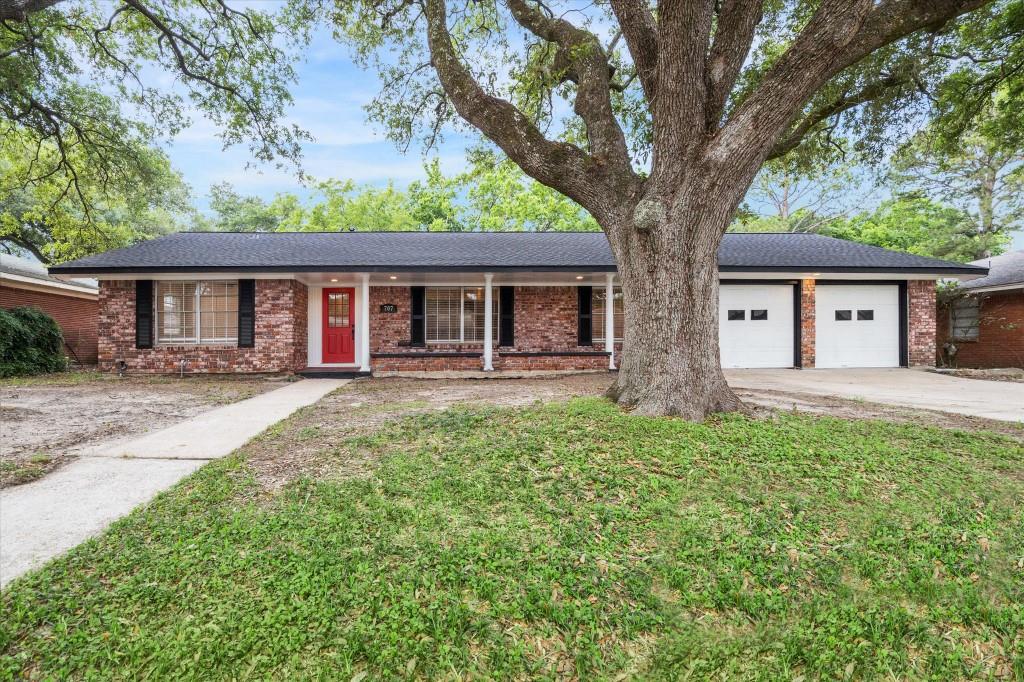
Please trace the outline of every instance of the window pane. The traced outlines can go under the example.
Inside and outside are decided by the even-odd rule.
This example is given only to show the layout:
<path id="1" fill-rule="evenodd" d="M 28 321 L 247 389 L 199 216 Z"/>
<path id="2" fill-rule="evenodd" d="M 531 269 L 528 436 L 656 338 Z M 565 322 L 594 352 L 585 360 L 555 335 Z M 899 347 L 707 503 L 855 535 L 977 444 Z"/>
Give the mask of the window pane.
<path id="1" fill-rule="evenodd" d="M 465 288 L 463 292 L 463 309 L 462 313 L 463 335 L 463 340 L 469 342 L 482 342 L 484 338 L 484 288 Z"/>
<path id="2" fill-rule="evenodd" d="M 350 297 L 349 292 L 328 293 L 328 327 L 348 327 L 350 320 Z"/>
<path id="3" fill-rule="evenodd" d="M 599 289 L 595 287 L 592 292 L 592 309 L 593 341 L 595 345 L 604 343 L 605 331 L 605 289 Z M 621 288 L 615 286 L 613 295 L 614 331 L 614 341 L 622 341 L 624 333 L 624 300 Z"/>
<path id="4" fill-rule="evenodd" d="M 870 321 L 874 319 L 873 310 L 869 309 L 866 310 L 862 309 L 857 311 L 857 321 Z"/>
<path id="5" fill-rule="evenodd" d="M 227 342 L 237 340 L 238 292 L 237 282 L 233 281 L 198 282 L 200 302 L 200 342 Z"/>
<path id="6" fill-rule="evenodd" d="M 761 309 L 752 309 L 750 319 L 753 321 L 764 321 L 768 319 L 768 314 L 767 310 Z"/>
<path id="7" fill-rule="evenodd" d="M 835 321 L 852 321 L 852 310 L 835 310 Z"/>
<path id="8" fill-rule="evenodd" d="M 976 340 L 979 336 L 979 301 L 975 298 L 966 298 L 955 301 L 950 314 L 951 336 L 958 340 Z"/>
<path id="9" fill-rule="evenodd" d="M 727 315 L 727 321 L 741 321 L 746 319 L 746 315 L 745 310 L 728 310 Z"/>
<path id="10" fill-rule="evenodd" d="M 426 330 L 427 341 L 455 342 L 459 341 L 459 323 L 461 290 L 457 288 L 427 288 L 425 294 Z"/>
<path id="11" fill-rule="evenodd" d="M 157 343 L 195 342 L 195 295 L 197 283 L 190 281 L 158 281 L 156 285 L 155 304 L 157 335 Z"/>
<path id="12" fill-rule="evenodd" d="M 485 288 L 463 288 L 463 341 L 468 342 L 482 343 L 484 339 L 485 297 Z M 496 291 L 492 286 L 492 336 L 496 339 L 499 320 L 499 299 Z"/>

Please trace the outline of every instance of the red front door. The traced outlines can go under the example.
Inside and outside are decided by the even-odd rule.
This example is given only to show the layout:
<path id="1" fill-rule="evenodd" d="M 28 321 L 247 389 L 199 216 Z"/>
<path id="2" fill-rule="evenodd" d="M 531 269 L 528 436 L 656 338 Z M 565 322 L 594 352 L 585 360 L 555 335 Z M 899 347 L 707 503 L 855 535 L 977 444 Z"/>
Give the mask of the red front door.
<path id="1" fill-rule="evenodd" d="M 323 293 L 323 345 L 322 362 L 327 363 L 354 363 L 354 288 L 324 288 Z"/>

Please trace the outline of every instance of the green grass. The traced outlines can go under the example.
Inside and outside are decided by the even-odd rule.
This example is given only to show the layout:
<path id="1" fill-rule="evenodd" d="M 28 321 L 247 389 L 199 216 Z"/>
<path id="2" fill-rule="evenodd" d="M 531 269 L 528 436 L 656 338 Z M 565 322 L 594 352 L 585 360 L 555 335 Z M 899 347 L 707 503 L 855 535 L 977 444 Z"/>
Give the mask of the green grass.
<path id="1" fill-rule="evenodd" d="M 627 416 L 600 399 L 580 399 L 565 405 L 516 410 L 465 408 L 408 419 L 345 443 L 334 456 L 369 452 L 381 457 L 373 477 L 361 480 L 301 481 L 270 498 L 252 481 L 242 453 L 207 466 L 153 503 L 41 570 L 17 581 L 0 598 L 0 677 L 200 679 L 503 678 L 787 679 L 954 678 L 1024 674 L 1024 450 L 1010 438 L 901 425 L 785 415 L 763 422 L 735 415 L 701 424 Z"/>
<path id="2" fill-rule="evenodd" d="M 0 460 L 0 484 L 19 484 L 29 482 L 43 476 L 49 471 L 52 457 L 43 453 L 38 453 L 25 460 Z"/>

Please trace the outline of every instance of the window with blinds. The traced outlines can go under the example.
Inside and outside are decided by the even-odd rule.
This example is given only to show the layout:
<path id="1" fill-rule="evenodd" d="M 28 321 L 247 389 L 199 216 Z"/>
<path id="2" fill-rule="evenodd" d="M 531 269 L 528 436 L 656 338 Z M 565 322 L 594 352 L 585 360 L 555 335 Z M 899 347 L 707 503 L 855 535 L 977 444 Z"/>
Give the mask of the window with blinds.
<path id="1" fill-rule="evenodd" d="M 433 343 L 482 343 L 484 339 L 485 293 L 484 288 L 456 287 L 428 287 L 425 291 L 426 341 Z M 493 332 L 495 336 L 498 326 L 499 312 L 498 297 L 494 296 L 492 300 L 492 318 Z"/>
<path id="2" fill-rule="evenodd" d="M 155 286 L 154 299 L 156 338 L 158 344 L 218 343 L 235 343 L 238 337 L 238 281 L 158 281 Z"/>
<path id="3" fill-rule="evenodd" d="M 605 313 L 606 289 L 594 287 L 592 294 L 592 313 L 593 327 L 592 338 L 595 345 L 603 344 L 605 339 Z M 624 333 L 624 314 L 623 295 L 620 287 L 615 287 L 613 296 L 614 332 L 614 341 L 622 341 Z"/>

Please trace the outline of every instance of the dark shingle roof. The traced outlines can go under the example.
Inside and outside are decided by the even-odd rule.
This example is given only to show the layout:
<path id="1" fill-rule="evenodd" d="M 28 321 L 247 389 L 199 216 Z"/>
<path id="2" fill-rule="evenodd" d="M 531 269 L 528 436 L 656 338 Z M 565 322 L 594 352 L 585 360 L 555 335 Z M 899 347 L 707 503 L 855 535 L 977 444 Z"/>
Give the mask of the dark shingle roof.
<path id="1" fill-rule="evenodd" d="M 342 232 L 327 233 L 180 233 L 73 261 L 50 269 L 55 275 L 203 271 L 267 272 L 278 271 L 482 271 L 486 270 L 613 271 L 616 267 L 604 233 L 451 233 Z M 719 255 L 721 271 L 917 272 L 932 274 L 984 274 L 984 269 L 811 234 L 730 233 L 725 236 Z"/>
<path id="2" fill-rule="evenodd" d="M 976 265 L 989 268 L 989 274 L 984 277 L 966 282 L 960 286 L 965 289 L 978 289 L 992 287 L 999 287 L 1018 284 L 1024 285 L 1024 249 L 972 262 Z"/>

